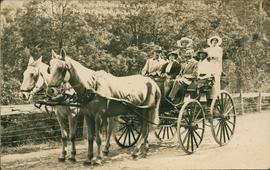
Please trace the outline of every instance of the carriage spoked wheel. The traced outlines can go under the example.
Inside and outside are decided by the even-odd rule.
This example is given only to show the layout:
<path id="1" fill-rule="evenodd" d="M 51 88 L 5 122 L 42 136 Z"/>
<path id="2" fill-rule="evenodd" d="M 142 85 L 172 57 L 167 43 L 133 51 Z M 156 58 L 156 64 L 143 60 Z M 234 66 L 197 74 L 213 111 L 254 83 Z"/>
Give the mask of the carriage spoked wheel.
<path id="1" fill-rule="evenodd" d="M 205 116 L 203 108 L 200 103 L 196 100 L 189 100 L 188 102 L 184 103 L 184 104 L 181 108 L 178 119 L 177 124 L 177 131 L 178 141 L 183 150 L 188 154 L 191 154 L 197 150 L 202 141 L 204 135 L 205 127 Z"/>
<path id="2" fill-rule="evenodd" d="M 210 121 L 212 134 L 216 142 L 221 146 L 225 145 L 227 143 L 231 140 L 234 133 L 236 122 L 236 115 L 235 106 L 233 100 L 231 96 L 228 92 L 222 90 L 219 94 L 214 97 L 212 102 L 211 105 L 210 115 L 211 117 Z"/>
<path id="3" fill-rule="evenodd" d="M 162 142 L 168 142 L 172 140 L 174 138 L 176 131 L 177 117 L 172 114 L 166 114 L 162 113 L 160 116 L 160 123 L 158 127 L 157 127 L 155 131 L 155 135 L 158 140 Z"/>
<path id="4" fill-rule="evenodd" d="M 117 129 L 114 136 L 116 142 L 119 146 L 123 148 L 127 148 L 132 146 L 136 144 L 141 134 L 142 126 L 140 119 L 137 116 L 133 115 L 129 115 L 127 116 L 119 116 L 117 120 L 118 124 Z"/>

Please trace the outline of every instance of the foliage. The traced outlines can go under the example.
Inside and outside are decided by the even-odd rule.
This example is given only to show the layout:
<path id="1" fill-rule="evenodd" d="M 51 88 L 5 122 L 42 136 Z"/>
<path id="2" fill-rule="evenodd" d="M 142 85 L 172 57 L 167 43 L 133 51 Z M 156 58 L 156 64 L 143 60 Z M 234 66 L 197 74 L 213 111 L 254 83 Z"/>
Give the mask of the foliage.
<path id="1" fill-rule="evenodd" d="M 207 47 L 206 39 L 213 35 L 219 35 L 223 40 L 224 57 L 228 60 L 224 62 L 224 70 L 227 76 L 228 90 L 236 92 L 241 89 L 253 91 L 260 88 L 267 90 L 270 82 L 269 69 L 270 54 L 269 56 L 270 36 L 269 31 L 270 27 L 269 4 L 267 0 L 254 1 L 250 0 L 227 1 L 223 0 L 195 0 L 191 1 L 183 0 L 142 0 L 138 1 L 134 0 L 108 1 L 82 0 L 78 1 L 64 0 L 29 0 L 20 8 L 7 8 L 1 9 L 1 49 L 2 63 L 1 68 L 3 72 L 1 86 L 2 104 L 16 103 L 17 99 L 16 95 L 19 89 L 19 83 L 22 79 L 22 74 L 30 56 L 37 58 L 42 55 L 45 63 L 50 60 L 52 48 L 58 52 L 61 47 L 65 48 L 68 55 L 90 68 L 96 70 L 103 69 L 117 76 L 131 75 L 139 73 L 147 57 L 145 45 L 153 42 L 166 50 L 171 50 L 182 36 L 188 36 L 194 40 L 194 49 L 196 50 Z"/>

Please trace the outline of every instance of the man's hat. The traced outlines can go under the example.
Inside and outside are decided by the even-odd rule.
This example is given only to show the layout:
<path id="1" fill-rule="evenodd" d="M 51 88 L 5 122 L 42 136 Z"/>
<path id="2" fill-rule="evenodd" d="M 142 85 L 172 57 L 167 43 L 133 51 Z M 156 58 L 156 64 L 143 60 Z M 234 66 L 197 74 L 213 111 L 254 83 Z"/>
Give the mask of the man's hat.
<path id="1" fill-rule="evenodd" d="M 213 38 L 214 39 L 216 39 L 218 41 L 217 44 L 219 47 L 222 43 L 222 39 L 218 36 L 214 36 L 210 37 L 207 41 L 208 45 L 211 46 Z"/>
<path id="2" fill-rule="evenodd" d="M 197 52 L 197 55 L 199 55 L 203 54 L 207 56 L 209 54 L 205 51 L 201 50 Z"/>
<path id="3" fill-rule="evenodd" d="M 199 51 L 198 51 L 196 55 L 196 59 L 201 60 L 203 60 L 208 57 L 208 53 L 205 51 L 201 50 Z M 200 56 L 203 54 L 203 57 Z"/>
<path id="4" fill-rule="evenodd" d="M 178 59 L 179 55 L 177 50 L 173 50 L 175 51 L 170 51 L 172 52 L 168 53 L 167 58 L 169 58 L 169 56 L 173 55 L 176 59 L 177 57 Z"/>
<path id="5" fill-rule="evenodd" d="M 153 51 L 158 52 L 162 52 L 162 48 L 161 47 L 156 45 L 153 49 Z"/>
<path id="6" fill-rule="evenodd" d="M 188 43 L 186 47 L 190 47 L 193 43 L 193 40 L 189 38 L 185 37 L 181 38 L 181 39 L 177 41 L 177 47 L 183 47 L 182 44 L 182 42 L 187 41 Z"/>

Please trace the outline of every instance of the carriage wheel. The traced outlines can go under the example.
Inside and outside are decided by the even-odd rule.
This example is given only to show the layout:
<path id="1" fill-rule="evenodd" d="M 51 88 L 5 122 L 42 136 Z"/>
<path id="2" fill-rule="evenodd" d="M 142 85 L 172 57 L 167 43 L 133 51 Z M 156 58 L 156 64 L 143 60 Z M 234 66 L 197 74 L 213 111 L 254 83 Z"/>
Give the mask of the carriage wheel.
<path id="1" fill-rule="evenodd" d="M 155 135 L 157 139 L 163 142 L 169 141 L 173 139 L 175 135 L 176 130 L 177 118 L 177 117 L 169 115 L 162 114 L 161 116 L 160 114 L 160 123 L 158 127 L 157 127 L 155 131 Z"/>
<path id="2" fill-rule="evenodd" d="M 205 129 L 205 116 L 204 111 L 200 103 L 196 100 L 190 100 L 183 105 L 180 111 L 177 123 L 177 134 L 179 143 L 182 148 L 187 154 L 191 154 L 196 151 L 197 147 L 198 148 L 202 141 Z"/>
<path id="3" fill-rule="evenodd" d="M 116 142 L 119 146 L 123 148 L 127 148 L 132 146 L 135 145 L 139 138 L 141 134 L 142 126 L 141 128 L 142 124 L 140 120 L 139 120 L 137 116 L 133 116 L 131 115 L 129 116 L 121 116 L 117 118 L 119 125 L 118 127 L 117 125 L 117 130 L 114 137 Z"/>
<path id="4" fill-rule="evenodd" d="M 213 99 L 212 103 L 211 104 L 211 108 L 210 112 L 211 120 L 210 118 L 211 128 L 212 134 L 215 140 L 221 147 L 230 141 L 233 135 L 235 129 L 236 119 L 236 115 L 235 106 L 233 100 L 231 96 L 228 92 L 224 91 L 221 91 L 220 94 L 216 95 Z"/>

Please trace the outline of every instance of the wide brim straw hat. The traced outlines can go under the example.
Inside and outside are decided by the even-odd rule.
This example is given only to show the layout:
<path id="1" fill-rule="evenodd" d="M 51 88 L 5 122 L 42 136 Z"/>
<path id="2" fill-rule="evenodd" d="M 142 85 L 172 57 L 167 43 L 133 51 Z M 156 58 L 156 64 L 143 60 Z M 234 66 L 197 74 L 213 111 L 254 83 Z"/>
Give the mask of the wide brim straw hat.
<path id="1" fill-rule="evenodd" d="M 181 39 L 177 41 L 177 47 L 183 47 L 182 44 L 183 41 L 188 41 L 188 43 L 186 47 L 190 47 L 193 43 L 193 40 L 189 38 L 185 37 L 181 38 Z"/>
<path id="2" fill-rule="evenodd" d="M 158 52 L 163 52 L 162 48 L 159 46 L 155 46 L 157 47 L 154 47 L 153 51 Z"/>
<path id="3" fill-rule="evenodd" d="M 211 46 L 211 42 L 213 39 L 217 39 L 218 42 L 217 43 L 218 46 L 222 44 L 222 39 L 218 36 L 214 36 L 210 37 L 207 41 L 208 45 Z"/>

